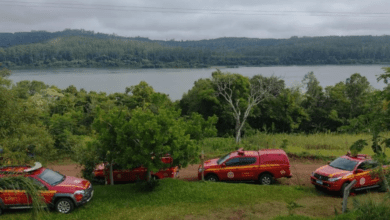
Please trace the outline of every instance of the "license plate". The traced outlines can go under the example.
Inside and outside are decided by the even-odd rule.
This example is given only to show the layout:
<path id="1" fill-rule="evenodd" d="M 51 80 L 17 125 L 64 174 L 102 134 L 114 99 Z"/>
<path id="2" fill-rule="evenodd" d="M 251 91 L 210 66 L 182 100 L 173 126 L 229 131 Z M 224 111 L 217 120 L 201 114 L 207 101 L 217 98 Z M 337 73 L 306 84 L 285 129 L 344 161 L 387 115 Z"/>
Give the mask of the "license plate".
<path id="1" fill-rule="evenodd" d="M 323 185 L 323 182 L 320 180 L 316 180 L 316 183 Z"/>

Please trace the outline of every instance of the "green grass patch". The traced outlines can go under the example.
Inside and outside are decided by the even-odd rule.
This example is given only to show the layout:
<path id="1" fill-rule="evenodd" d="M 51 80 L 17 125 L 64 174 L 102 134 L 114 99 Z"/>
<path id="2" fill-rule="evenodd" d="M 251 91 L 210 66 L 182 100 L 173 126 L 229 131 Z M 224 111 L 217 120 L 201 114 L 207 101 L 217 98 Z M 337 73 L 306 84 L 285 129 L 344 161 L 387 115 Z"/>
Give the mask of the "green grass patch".
<path id="1" fill-rule="evenodd" d="M 360 139 L 367 140 L 368 146 L 364 148 L 361 153 L 366 154 L 373 155 L 374 153 L 371 148 L 372 141 L 371 140 L 372 136 L 368 134 L 345 134 L 323 133 L 312 134 L 308 135 L 304 134 L 275 134 L 257 133 L 255 135 L 243 138 L 239 146 L 235 143 L 234 138 L 209 138 L 202 141 L 200 148 L 204 150 L 206 158 L 214 158 L 222 156 L 241 147 L 247 150 L 254 150 L 272 148 L 281 148 L 283 145 L 283 140 L 287 140 L 285 151 L 292 154 L 299 155 L 303 157 L 308 156 L 316 156 L 317 159 L 321 159 L 328 160 L 329 158 L 336 157 L 343 155 L 348 151 L 350 146 L 356 141 Z M 390 137 L 390 133 L 388 131 L 387 133 L 380 134 L 385 137 Z M 385 153 L 390 157 L 390 152 L 389 150 Z"/>
<path id="2" fill-rule="evenodd" d="M 51 211 L 45 219 L 158 219 L 182 219 L 186 216 L 194 216 L 194 218 L 217 218 L 227 219 L 231 215 L 243 215 L 248 212 L 261 210 L 268 213 L 270 209 L 274 209 L 273 215 L 282 214 L 287 214 L 286 202 L 310 196 L 315 196 L 311 191 L 299 190 L 292 187 L 278 185 L 266 186 L 242 183 L 242 184 L 223 183 L 203 182 L 189 182 L 173 179 L 163 179 L 154 192 L 141 192 L 136 184 L 127 184 L 111 186 L 96 186 L 94 198 L 86 205 L 75 209 L 71 214 L 65 215 Z M 6 212 L 0 219 L 31 219 L 30 211 L 13 211 L 11 212 Z M 279 204 L 280 208 L 274 206 L 273 204 Z M 279 213 L 281 207 L 285 212 Z"/>
<path id="3" fill-rule="evenodd" d="M 72 213 L 65 215 L 52 211 L 46 216 L 40 219 L 108 219 L 112 220 L 121 219 L 275 219 L 333 219 L 335 206 L 340 212 L 342 199 L 319 192 L 312 187 L 294 187 L 282 185 L 276 185 L 266 186 L 255 184 L 240 183 L 188 182 L 175 179 L 163 179 L 154 192 L 142 192 L 137 184 L 126 184 L 111 186 L 95 186 L 95 194 L 90 203 L 75 209 Z M 0 219 L 15 220 L 17 219 L 26 220 L 31 218 L 31 210 L 6 211 Z M 375 193 L 373 198 L 379 199 L 383 197 L 383 193 Z M 352 211 L 352 198 L 349 198 L 348 206 Z M 368 198 L 367 194 L 356 196 L 360 199 Z M 337 216 L 337 219 L 349 219 L 343 216 Z M 295 207 L 290 209 L 295 203 Z M 355 214 L 347 214 L 351 216 Z"/>

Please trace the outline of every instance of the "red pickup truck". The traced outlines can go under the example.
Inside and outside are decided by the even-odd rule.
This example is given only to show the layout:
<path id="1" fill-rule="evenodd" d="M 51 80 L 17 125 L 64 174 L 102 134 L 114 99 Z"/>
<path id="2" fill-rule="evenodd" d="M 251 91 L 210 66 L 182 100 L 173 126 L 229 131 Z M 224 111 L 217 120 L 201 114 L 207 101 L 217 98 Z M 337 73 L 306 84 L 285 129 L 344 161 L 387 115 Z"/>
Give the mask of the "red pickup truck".
<path id="1" fill-rule="evenodd" d="M 130 169 L 125 169 L 114 163 L 113 166 L 113 175 L 114 183 L 134 182 L 138 180 L 146 180 L 147 169 L 141 165 L 135 167 Z M 105 162 L 101 164 L 97 165 L 93 172 L 94 177 L 98 182 L 103 183 L 110 184 L 109 172 L 109 168 Z M 157 172 L 151 172 L 152 178 L 157 179 L 170 178 L 174 178 L 178 177 L 179 172 L 177 166 L 173 167 L 170 167 L 166 169 L 162 169 Z M 161 160 L 163 163 L 170 164 L 172 163 L 172 157 L 162 157 Z"/>
<path id="2" fill-rule="evenodd" d="M 41 194 L 44 198 L 45 203 L 50 207 L 55 208 L 58 212 L 66 214 L 71 212 L 75 207 L 80 206 L 90 201 L 93 196 L 94 191 L 91 183 L 87 180 L 70 176 L 66 176 L 52 170 L 43 167 L 39 162 L 35 162 L 35 166 L 10 166 L 0 167 L 0 178 L 10 176 L 23 176 L 32 180 L 33 183 L 40 189 Z M 27 195 L 25 190 L 13 187 L 7 188 L 0 189 L 0 213 L 6 209 L 12 209 L 31 208 L 31 197 Z"/>
<path id="3" fill-rule="evenodd" d="M 242 148 L 234 152 L 229 153 L 223 157 L 209 160 L 204 162 L 204 174 L 205 180 L 212 181 L 257 181 L 264 185 L 268 185 L 273 183 L 275 179 L 283 177 L 291 178 L 292 176 L 290 169 L 289 159 L 284 151 L 280 149 L 265 149 L 257 151 L 244 151 Z M 200 164 L 198 172 L 198 179 L 201 180 L 202 168 Z"/>
<path id="4" fill-rule="evenodd" d="M 325 189 L 329 191 L 338 191 L 342 196 L 344 191 L 345 187 L 354 180 L 358 181 L 352 189 L 356 191 L 361 190 L 375 188 L 380 188 L 380 180 L 378 176 L 371 176 L 371 171 L 379 168 L 379 163 L 375 162 L 369 155 L 359 154 L 353 157 L 349 152 L 347 154 L 338 158 L 326 165 L 319 168 L 313 172 L 310 178 L 313 185 L 318 189 Z M 386 165 L 382 167 L 386 170 L 385 171 L 389 172 L 390 166 Z"/>

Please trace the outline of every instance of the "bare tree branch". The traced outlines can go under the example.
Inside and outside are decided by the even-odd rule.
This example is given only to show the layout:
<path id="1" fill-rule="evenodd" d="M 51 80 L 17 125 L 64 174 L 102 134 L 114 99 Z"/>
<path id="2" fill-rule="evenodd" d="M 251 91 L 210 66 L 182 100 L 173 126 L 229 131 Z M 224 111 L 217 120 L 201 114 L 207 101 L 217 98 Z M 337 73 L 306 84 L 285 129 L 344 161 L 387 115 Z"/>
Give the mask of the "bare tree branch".
<path id="1" fill-rule="evenodd" d="M 253 107 L 268 98 L 277 96 L 280 92 L 280 86 L 278 86 L 278 82 L 279 78 L 273 76 L 266 78 L 261 76 L 253 79 L 249 81 L 250 90 L 247 99 L 246 107 L 244 107 L 245 111 L 243 117 L 241 114 L 240 97 L 233 97 L 234 91 L 234 87 L 236 76 L 229 73 L 213 76 L 213 82 L 217 89 L 216 95 L 221 96 L 226 100 L 233 111 L 233 116 L 236 121 L 236 127 L 235 125 L 236 135 L 236 143 L 239 143 L 242 129 L 244 125 L 246 120 L 250 113 Z"/>

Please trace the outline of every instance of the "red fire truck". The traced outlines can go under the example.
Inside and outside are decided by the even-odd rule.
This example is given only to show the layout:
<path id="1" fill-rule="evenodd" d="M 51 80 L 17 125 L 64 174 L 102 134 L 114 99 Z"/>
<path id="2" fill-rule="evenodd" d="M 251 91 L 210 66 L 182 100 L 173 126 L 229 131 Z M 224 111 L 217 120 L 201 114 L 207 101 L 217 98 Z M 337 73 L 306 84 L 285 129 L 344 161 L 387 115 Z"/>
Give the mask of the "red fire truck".
<path id="1" fill-rule="evenodd" d="M 31 179 L 38 189 L 43 197 L 46 204 L 50 207 L 55 208 L 58 212 L 66 214 L 71 212 L 75 207 L 80 206 L 90 201 L 93 196 L 94 191 L 91 183 L 87 180 L 70 176 L 66 176 L 52 170 L 43 167 L 38 161 L 33 167 L 25 165 L 26 166 L 6 166 L 0 168 L 0 179 L 9 176 L 22 176 Z M 11 186 L 2 186 L 3 189 L 0 190 L 0 215 L 3 209 L 11 209 L 32 208 L 32 203 L 31 196 L 28 196 L 25 189 L 13 185 Z"/>
<path id="2" fill-rule="evenodd" d="M 212 181 L 257 181 L 264 185 L 268 185 L 273 183 L 275 179 L 284 177 L 291 178 L 292 176 L 290 169 L 289 159 L 284 151 L 280 149 L 265 149 L 257 151 L 244 151 L 242 148 L 234 152 L 229 153 L 223 157 L 209 160 L 204 162 L 204 174 L 205 180 Z M 198 179 L 201 180 L 202 171 L 202 167 L 200 164 L 198 172 Z"/>
<path id="3" fill-rule="evenodd" d="M 363 154 L 359 154 L 353 157 L 349 152 L 345 155 L 340 157 L 329 163 L 329 165 L 322 166 L 312 173 L 311 177 L 311 183 L 318 189 L 325 189 L 331 191 L 340 191 L 340 195 L 342 195 L 346 186 L 355 179 L 357 181 L 356 185 L 351 189 L 355 190 L 355 191 L 380 187 L 380 180 L 378 176 L 372 176 L 370 172 L 378 168 L 379 165 L 376 161 L 372 160 L 370 156 Z M 386 171 L 390 166 L 384 166 Z"/>
<path id="4" fill-rule="evenodd" d="M 113 175 L 114 183 L 134 182 L 138 180 L 146 180 L 147 169 L 141 165 L 136 166 L 130 169 L 125 169 L 118 165 L 114 163 L 113 166 Z M 102 163 L 97 166 L 93 172 L 93 174 L 96 180 L 102 183 L 110 184 L 109 171 L 109 166 L 107 166 L 107 163 Z M 178 177 L 179 173 L 177 165 L 176 167 L 171 167 L 164 169 L 162 169 L 157 172 L 151 172 L 152 178 L 157 179 L 170 178 L 174 178 Z M 172 157 L 168 156 L 163 158 L 162 156 L 161 161 L 166 164 L 170 164 L 173 162 Z"/>

